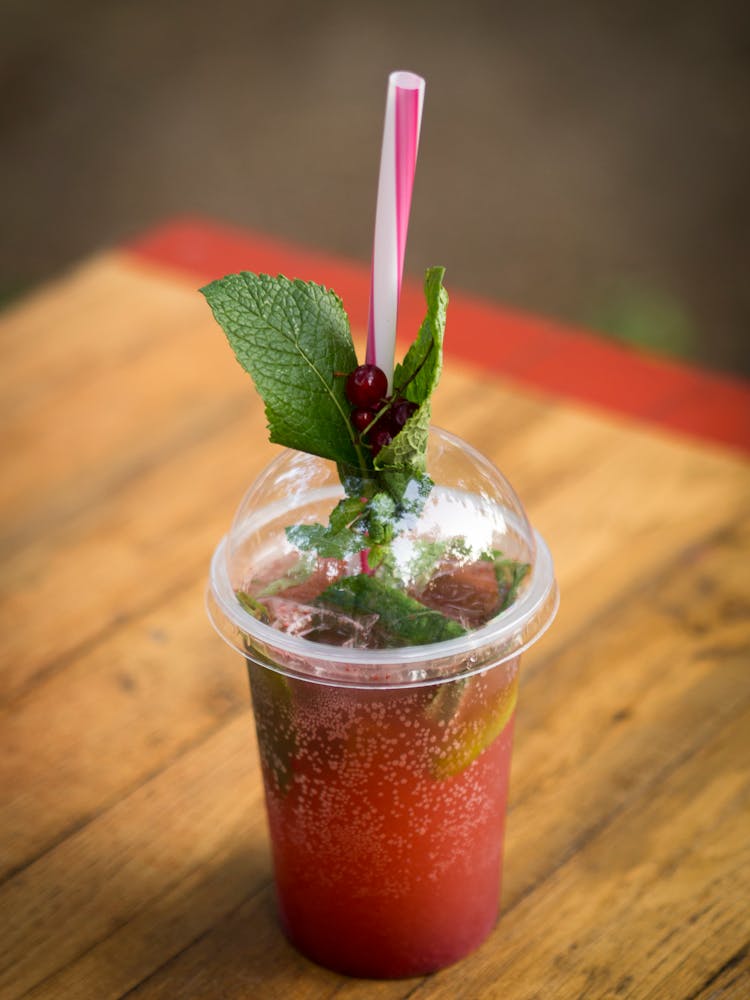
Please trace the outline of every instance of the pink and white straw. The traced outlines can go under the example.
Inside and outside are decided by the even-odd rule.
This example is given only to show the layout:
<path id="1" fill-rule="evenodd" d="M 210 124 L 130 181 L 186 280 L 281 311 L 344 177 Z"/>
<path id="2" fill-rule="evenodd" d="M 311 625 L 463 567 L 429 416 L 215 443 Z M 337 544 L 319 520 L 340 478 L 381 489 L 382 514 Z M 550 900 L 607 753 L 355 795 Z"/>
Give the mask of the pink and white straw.
<path id="1" fill-rule="evenodd" d="M 399 71 L 389 75 L 376 211 L 366 358 L 367 363 L 375 364 L 384 371 L 392 388 L 398 305 L 401 287 L 408 225 L 420 130 L 425 84 L 422 78 L 410 72 Z"/>

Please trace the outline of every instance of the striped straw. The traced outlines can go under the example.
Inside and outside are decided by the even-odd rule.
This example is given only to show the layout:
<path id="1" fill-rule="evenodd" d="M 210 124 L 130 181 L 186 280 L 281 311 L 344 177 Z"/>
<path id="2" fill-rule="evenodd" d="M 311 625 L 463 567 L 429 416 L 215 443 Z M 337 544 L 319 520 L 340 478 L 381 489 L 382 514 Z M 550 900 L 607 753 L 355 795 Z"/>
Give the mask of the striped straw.
<path id="1" fill-rule="evenodd" d="M 400 71 L 390 74 L 387 97 L 376 210 L 366 357 L 367 364 L 375 364 L 383 370 L 391 385 L 393 373 L 398 305 L 402 281 L 405 249 L 424 97 L 425 80 L 413 73 Z"/>

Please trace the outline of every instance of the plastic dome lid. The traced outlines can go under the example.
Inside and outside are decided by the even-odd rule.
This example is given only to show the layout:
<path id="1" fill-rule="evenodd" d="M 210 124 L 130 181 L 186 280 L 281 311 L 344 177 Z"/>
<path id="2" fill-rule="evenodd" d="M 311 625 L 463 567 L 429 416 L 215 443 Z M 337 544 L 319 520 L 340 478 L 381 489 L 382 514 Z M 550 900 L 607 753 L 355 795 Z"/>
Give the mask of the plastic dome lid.
<path id="1" fill-rule="evenodd" d="M 330 511 L 344 495 L 335 464 L 309 454 L 286 450 L 269 465 L 245 494 L 228 533 L 216 549 L 211 566 L 207 600 L 209 616 L 220 635 L 240 654 L 283 673 L 329 684 L 362 687 L 414 686 L 472 674 L 517 656 L 545 632 L 557 611 L 558 593 L 550 554 L 541 536 L 532 529 L 518 496 L 502 473 L 485 457 L 449 432 L 431 428 L 426 467 L 434 485 L 418 515 L 405 514 L 389 550 L 393 568 L 407 589 L 426 545 L 459 546 L 465 563 L 478 560 L 489 551 L 501 551 L 506 558 L 529 564 L 530 569 L 513 603 L 485 624 L 461 636 L 437 643 L 382 649 L 332 645 L 277 630 L 255 617 L 237 597 L 265 567 L 298 557 L 284 530 L 291 525 L 327 523 Z"/>

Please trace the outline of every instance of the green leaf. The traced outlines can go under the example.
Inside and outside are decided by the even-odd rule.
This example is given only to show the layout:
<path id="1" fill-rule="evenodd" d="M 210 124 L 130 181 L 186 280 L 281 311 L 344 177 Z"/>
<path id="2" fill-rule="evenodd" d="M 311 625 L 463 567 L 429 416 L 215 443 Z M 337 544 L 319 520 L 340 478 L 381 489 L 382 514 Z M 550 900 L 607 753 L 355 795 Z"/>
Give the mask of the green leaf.
<path id="1" fill-rule="evenodd" d="M 364 502 L 358 497 L 348 496 L 344 498 L 334 507 L 329 516 L 329 526 L 334 533 L 341 531 L 353 524 L 358 519 L 362 517 L 365 507 Z"/>
<path id="2" fill-rule="evenodd" d="M 347 317 L 340 299 L 331 291 L 315 283 L 243 272 L 224 277 L 201 289 L 243 368 L 249 372 L 264 403 L 272 442 L 351 465 L 366 466 L 368 461 L 357 441 L 350 419 L 350 408 L 345 396 L 345 379 L 335 374 L 351 372 L 357 364 Z"/>
<path id="3" fill-rule="evenodd" d="M 435 267 L 427 270 L 424 284 L 427 312 L 416 339 L 409 349 L 402 364 L 396 366 L 393 380 L 394 392 L 417 404 L 418 408 L 391 442 L 380 450 L 374 460 L 375 469 L 381 473 L 389 491 L 397 499 L 402 496 L 410 479 L 417 475 L 424 475 L 426 467 L 426 454 L 431 414 L 430 398 L 438 383 L 442 367 L 442 355 L 448 297 L 442 284 L 445 268 Z"/>
<path id="4" fill-rule="evenodd" d="M 445 272 L 444 267 L 432 267 L 426 271 L 424 290 L 427 303 L 427 313 L 415 341 L 409 349 L 402 363 L 395 368 L 393 382 L 395 390 L 420 406 L 429 400 L 438 383 L 442 367 L 442 350 L 446 319 L 448 296 L 442 282 Z"/>
<path id="5" fill-rule="evenodd" d="M 507 609 L 515 601 L 519 588 L 530 570 L 530 564 L 508 558 L 499 550 L 494 550 L 481 556 L 484 560 L 492 562 L 497 583 L 500 600 L 498 609 L 498 613 Z"/>
<path id="6" fill-rule="evenodd" d="M 414 588 L 418 591 L 427 584 L 432 577 L 438 564 L 454 551 L 457 540 L 449 539 L 441 540 L 425 538 L 416 538 L 410 542 L 408 556 L 401 554 L 398 558 L 391 547 L 385 550 L 378 563 L 378 577 L 391 585 L 403 589 Z M 370 557 L 370 566 L 375 569 L 375 565 Z M 465 543 L 462 538 L 459 542 L 465 548 Z"/>
<path id="7" fill-rule="evenodd" d="M 366 509 L 366 514 L 368 541 L 374 545 L 381 545 L 390 542 L 393 537 L 396 512 L 396 505 L 393 499 L 387 492 L 377 492 L 368 503 Z"/>
<path id="8" fill-rule="evenodd" d="M 334 606 L 351 613 L 378 613 L 379 624 L 392 640 L 401 645 L 418 645 L 451 639 L 466 634 L 465 629 L 457 622 L 436 611 L 426 607 L 400 590 L 395 588 L 372 576 L 362 574 L 342 579 L 330 585 L 318 598 L 321 603 Z"/>
<path id="9" fill-rule="evenodd" d="M 271 597 L 292 587 L 297 586 L 305 582 L 312 576 L 317 564 L 316 558 L 308 552 L 299 558 L 296 564 L 283 576 L 265 584 L 258 594 L 259 598 Z"/>
<path id="10" fill-rule="evenodd" d="M 358 497 L 344 497 L 330 512 L 328 525 L 314 524 L 300 524 L 285 528 L 287 538 L 291 544 L 303 551 L 312 551 L 322 558 L 334 558 L 343 559 L 367 547 L 365 520 L 365 506 Z"/>
<path id="11" fill-rule="evenodd" d="M 384 473 L 390 489 L 398 483 L 407 481 L 415 472 L 424 474 L 426 466 L 426 453 L 430 420 L 429 404 L 425 403 L 416 411 L 390 443 L 381 448 L 374 460 L 375 470 Z M 396 488 L 395 492 L 398 496 L 404 490 Z"/>
<path id="12" fill-rule="evenodd" d="M 254 617 L 258 620 L 265 624 L 269 624 L 270 618 L 268 612 L 265 606 L 256 600 L 244 591 L 238 590 L 235 595 L 240 605 Z"/>

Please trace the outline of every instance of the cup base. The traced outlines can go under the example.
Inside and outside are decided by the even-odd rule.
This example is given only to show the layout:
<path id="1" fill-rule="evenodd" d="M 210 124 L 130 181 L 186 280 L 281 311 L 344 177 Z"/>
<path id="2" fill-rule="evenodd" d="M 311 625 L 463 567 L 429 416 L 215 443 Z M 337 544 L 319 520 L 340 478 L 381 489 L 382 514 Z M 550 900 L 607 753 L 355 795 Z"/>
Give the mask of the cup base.
<path id="1" fill-rule="evenodd" d="M 281 917 L 281 927 L 289 943 L 302 955 L 319 966 L 335 973 L 352 978 L 378 980 L 395 980 L 419 977 L 432 974 L 458 963 L 475 951 L 485 942 L 498 923 L 499 913 L 495 906 L 490 917 L 486 916 L 474 927 L 462 929 L 460 936 L 454 934 L 450 942 L 439 945 L 417 945 L 407 955 L 402 942 L 375 941 L 371 944 L 363 943 L 356 949 L 349 949 L 344 955 L 341 942 L 314 942 L 293 932 Z"/>

